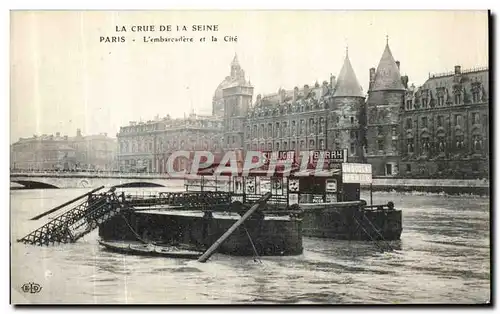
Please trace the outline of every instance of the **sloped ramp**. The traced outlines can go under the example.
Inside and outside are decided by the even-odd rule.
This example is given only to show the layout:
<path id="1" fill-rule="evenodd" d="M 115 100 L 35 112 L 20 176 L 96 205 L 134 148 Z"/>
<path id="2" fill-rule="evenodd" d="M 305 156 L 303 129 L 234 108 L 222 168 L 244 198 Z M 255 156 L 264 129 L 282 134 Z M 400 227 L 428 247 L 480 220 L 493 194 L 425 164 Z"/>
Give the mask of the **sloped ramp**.
<path id="1" fill-rule="evenodd" d="M 46 224 L 30 233 L 17 241 L 26 244 L 37 245 L 41 246 L 59 243 L 71 243 L 75 242 L 98 227 L 98 226 L 120 213 L 124 208 L 122 201 L 116 195 L 113 188 L 107 192 L 100 194 L 92 194 L 87 200 L 53 219 Z"/>

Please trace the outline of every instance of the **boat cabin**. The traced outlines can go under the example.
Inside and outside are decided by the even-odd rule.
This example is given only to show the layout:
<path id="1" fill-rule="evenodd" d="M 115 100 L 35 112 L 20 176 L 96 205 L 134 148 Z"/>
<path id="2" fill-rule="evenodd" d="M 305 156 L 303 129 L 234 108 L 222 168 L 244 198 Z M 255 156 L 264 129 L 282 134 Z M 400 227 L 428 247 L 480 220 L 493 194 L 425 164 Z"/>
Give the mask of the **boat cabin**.
<path id="1" fill-rule="evenodd" d="M 272 196 L 267 204 L 272 204 L 289 206 L 301 203 L 333 203 L 360 200 L 360 192 L 361 184 L 372 184 L 372 170 L 370 164 L 348 163 L 345 158 L 347 154 L 344 149 L 339 151 L 310 151 L 307 162 L 295 157 L 295 152 L 262 152 L 265 161 L 263 166 L 244 173 L 243 171 L 228 173 L 223 172 L 216 175 L 215 168 L 220 165 L 217 163 L 205 169 L 201 169 L 196 176 L 187 176 L 185 186 L 187 191 L 224 191 L 230 193 L 232 202 L 237 201 L 244 203 L 252 203 L 266 193 L 271 192 Z M 279 162 L 290 158 L 292 166 L 287 169 Z M 278 153 L 278 164 L 272 165 L 270 156 Z M 323 161 L 323 167 L 317 167 Z"/>

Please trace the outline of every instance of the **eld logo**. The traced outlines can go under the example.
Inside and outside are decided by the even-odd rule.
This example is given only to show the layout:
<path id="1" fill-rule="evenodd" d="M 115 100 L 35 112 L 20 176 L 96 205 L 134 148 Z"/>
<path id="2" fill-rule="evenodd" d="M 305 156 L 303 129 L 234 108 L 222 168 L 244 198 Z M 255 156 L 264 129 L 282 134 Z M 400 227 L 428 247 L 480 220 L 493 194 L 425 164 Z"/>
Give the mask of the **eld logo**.
<path id="1" fill-rule="evenodd" d="M 22 286 L 22 291 L 25 293 L 33 293 L 31 294 L 39 293 L 42 289 L 42 288 L 39 284 L 31 282 L 29 283 L 27 283 Z"/>

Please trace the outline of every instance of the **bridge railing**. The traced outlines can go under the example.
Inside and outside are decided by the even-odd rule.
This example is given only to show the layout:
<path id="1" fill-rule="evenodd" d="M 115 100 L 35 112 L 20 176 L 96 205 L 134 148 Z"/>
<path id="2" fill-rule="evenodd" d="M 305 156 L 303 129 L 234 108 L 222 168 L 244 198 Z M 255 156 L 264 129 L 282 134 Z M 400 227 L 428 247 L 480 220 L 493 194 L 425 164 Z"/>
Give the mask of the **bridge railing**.
<path id="1" fill-rule="evenodd" d="M 163 173 L 142 173 L 132 172 L 104 171 L 59 171 L 41 170 L 37 171 L 15 170 L 11 170 L 10 173 L 11 176 L 31 176 L 35 177 L 46 176 L 69 177 L 81 176 L 84 177 L 112 177 L 117 178 L 121 177 L 146 178 L 170 178 L 169 174 Z"/>

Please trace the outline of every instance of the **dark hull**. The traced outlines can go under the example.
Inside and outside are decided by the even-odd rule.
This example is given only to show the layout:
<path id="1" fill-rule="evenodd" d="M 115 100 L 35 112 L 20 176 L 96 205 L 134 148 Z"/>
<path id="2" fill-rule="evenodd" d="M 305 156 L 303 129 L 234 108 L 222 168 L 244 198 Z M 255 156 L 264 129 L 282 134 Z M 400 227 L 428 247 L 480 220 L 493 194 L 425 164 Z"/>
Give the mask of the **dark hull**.
<path id="1" fill-rule="evenodd" d="M 143 245 L 139 242 L 135 243 L 129 243 L 110 241 L 105 241 L 99 240 L 99 244 L 108 250 L 120 253 L 133 255 L 152 256 L 157 256 L 173 258 L 195 259 L 199 258 L 202 254 L 202 252 L 180 249 L 174 247 L 150 246 Z"/>
<path id="2" fill-rule="evenodd" d="M 362 210 L 360 202 L 344 202 L 342 203 L 318 204 L 301 204 L 301 208 L 304 210 L 303 223 L 303 235 L 312 237 L 329 238 L 343 240 L 361 240 L 365 241 L 388 240 L 399 240 L 402 232 L 402 214 L 401 210 L 377 210 L 369 211 Z"/>
<path id="3" fill-rule="evenodd" d="M 99 227 L 99 235 L 103 240 L 112 241 L 137 241 L 137 234 L 144 240 L 160 243 L 176 243 L 189 246 L 201 251 L 205 251 L 227 231 L 240 218 L 237 215 L 235 219 L 211 217 L 188 216 L 180 214 L 162 214 L 131 212 L 126 215 L 126 220 L 122 217 L 114 217 Z M 298 255 L 303 253 L 302 240 L 302 223 L 301 219 L 276 220 L 267 218 L 263 219 L 249 219 L 225 240 L 216 252 L 224 254 L 242 256 L 254 256 L 256 251 L 259 256 L 275 256 Z"/>

